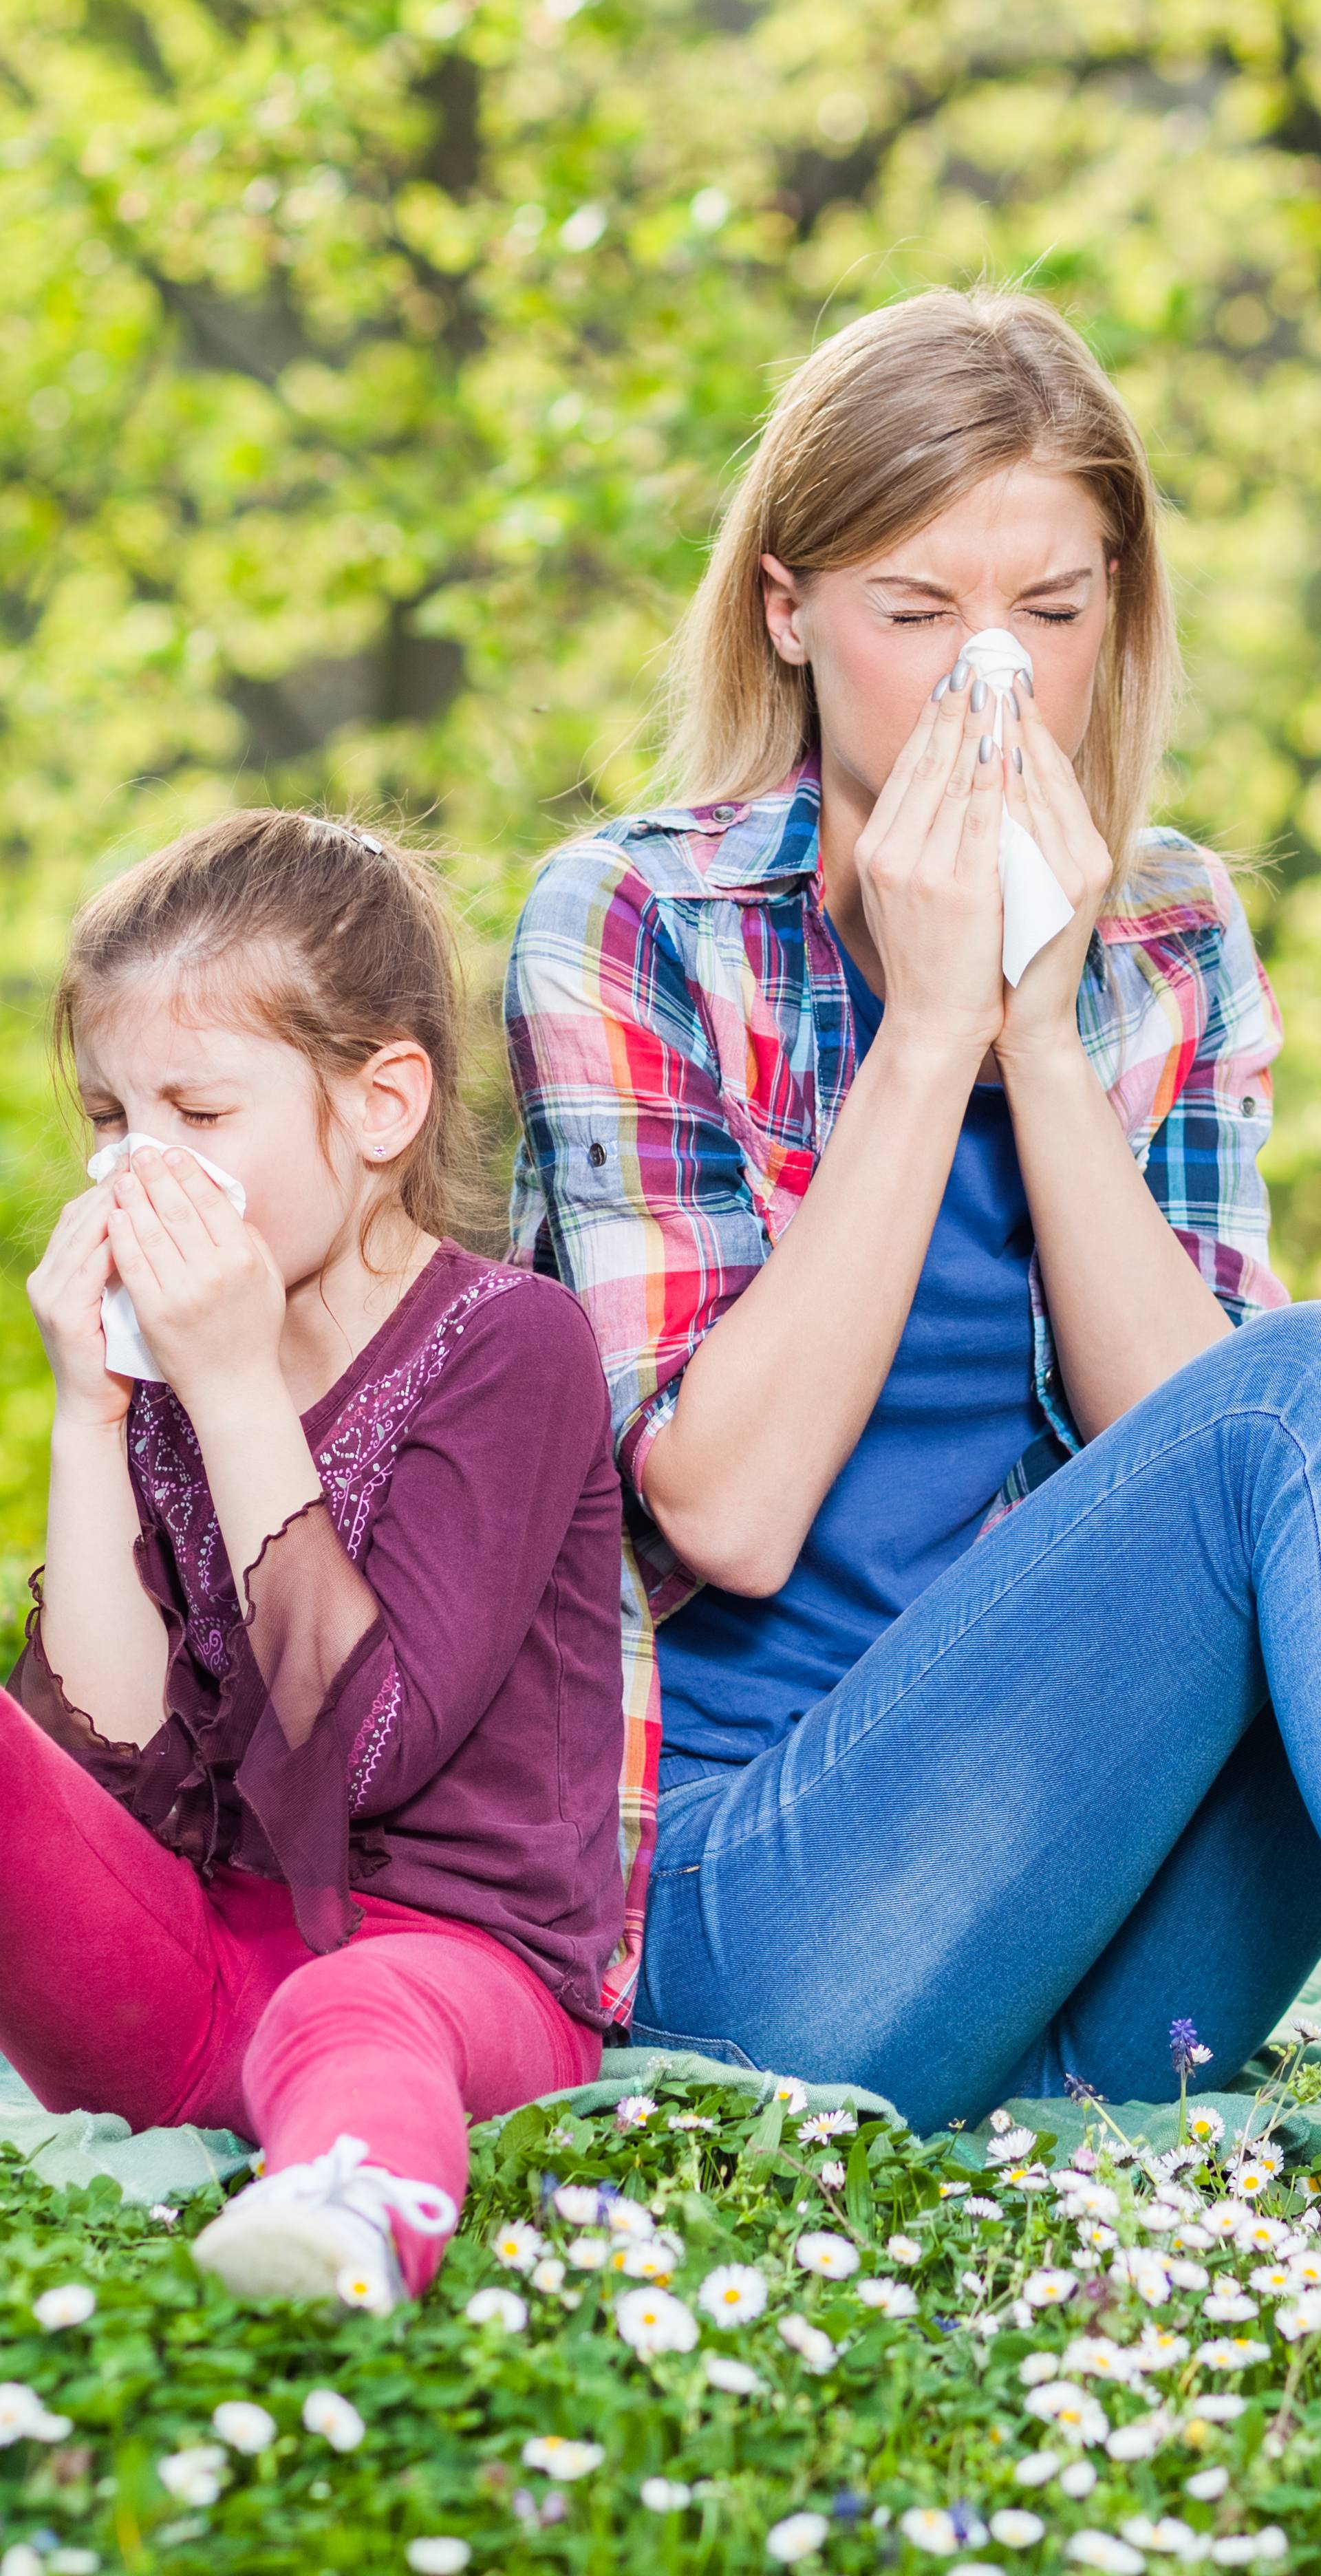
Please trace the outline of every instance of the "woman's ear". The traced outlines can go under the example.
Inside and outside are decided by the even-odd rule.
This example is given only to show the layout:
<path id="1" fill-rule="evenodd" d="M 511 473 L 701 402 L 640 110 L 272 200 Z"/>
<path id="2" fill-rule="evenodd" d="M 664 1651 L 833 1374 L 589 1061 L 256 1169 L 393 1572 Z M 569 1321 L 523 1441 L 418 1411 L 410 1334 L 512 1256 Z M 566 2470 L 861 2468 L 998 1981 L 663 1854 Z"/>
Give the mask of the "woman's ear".
<path id="1" fill-rule="evenodd" d="M 384 1168 L 406 1150 L 421 1129 L 429 1105 L 433 1086 L 433 1069 L 425 1049 L 415 1041 L 397 1040 L 378 1050 L 355 1076 L 356 1120 L 362 1157 L 373 1168 Z"/>
<path id="2" fill-rule="evenodd" d="M 767 629 L 777 654 L 788 663 L 798 666 L 806 665 L 810 657 L 801 630 L 804 599 L 799 579 L 771 553 L 764 553 L 760 559 L 764 612 Z"/>

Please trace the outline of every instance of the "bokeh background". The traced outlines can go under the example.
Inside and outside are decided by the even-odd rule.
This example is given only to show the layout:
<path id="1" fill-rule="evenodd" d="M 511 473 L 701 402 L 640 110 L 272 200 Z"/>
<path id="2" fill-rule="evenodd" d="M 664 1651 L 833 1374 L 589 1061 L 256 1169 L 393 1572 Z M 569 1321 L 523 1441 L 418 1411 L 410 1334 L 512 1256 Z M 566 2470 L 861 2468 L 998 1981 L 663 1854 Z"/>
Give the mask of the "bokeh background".
<path id="1" fill-rule="evenodd" d="M 436 836 L 467 928 L 477 1019 L 474 1078 L 498 1211 L 509 1132 L 493 1009 L 504 942 L 536 858 L 576 819 L 642 793 L 663 644 L 699 569 L 732 464 L 784 370 L 831 328 L 918 284 L 1023 276 L 1061 303 L 1113 371 L 1150 442 L 1165 495 L 1190 676 L 1165 811 L 1218 846 L 1262 863 L 1246 893 L 1289 1023 L 1271 1167 L 1280 1262 L 1296 1294 L 1321 1293 L 1321 16 L 1315 0 L 579 0 L 0 0 L 0 1592 L 11 1613 L 40 1544 L 49 1395 L 21 1284 L 55 1206 L 77 1181 L 73 1141 L 51 1106 L 42 1035 L 46 998 L 73 902 L 104 875 L 231 801 L 348 802 Z"/>

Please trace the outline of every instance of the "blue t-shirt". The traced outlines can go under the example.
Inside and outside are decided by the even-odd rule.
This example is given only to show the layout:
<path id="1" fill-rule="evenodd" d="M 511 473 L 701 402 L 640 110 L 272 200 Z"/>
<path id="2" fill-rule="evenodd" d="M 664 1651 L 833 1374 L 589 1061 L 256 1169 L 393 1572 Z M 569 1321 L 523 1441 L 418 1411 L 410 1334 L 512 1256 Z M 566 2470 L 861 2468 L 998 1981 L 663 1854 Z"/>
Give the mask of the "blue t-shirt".
<path id="1" fill-rule="evenodd" d="M 887 1379 L 859 1442 L 817 1511 L 789 1580 L 773 1597 L 754 1599 L 707 1586 L 658 1628 L 657 1645 L 664 1721 L 662 1786 L 723 1763 L 743 1763 L 781 1738 L 793 1721 L 827 1694 L 908 1603 L 971 1544 L 1003 1479 L 1044 1424 L 1035 1390 L 1028 1276 L 1034 1238 L 1008 1108 L 999 1085 L 978 1083 L 972 1091 L 949 1177 L 909 1314 Z M 859 1058 L 875 1037 L 883 1007 L 836 936 L 852 1005 Z"/>

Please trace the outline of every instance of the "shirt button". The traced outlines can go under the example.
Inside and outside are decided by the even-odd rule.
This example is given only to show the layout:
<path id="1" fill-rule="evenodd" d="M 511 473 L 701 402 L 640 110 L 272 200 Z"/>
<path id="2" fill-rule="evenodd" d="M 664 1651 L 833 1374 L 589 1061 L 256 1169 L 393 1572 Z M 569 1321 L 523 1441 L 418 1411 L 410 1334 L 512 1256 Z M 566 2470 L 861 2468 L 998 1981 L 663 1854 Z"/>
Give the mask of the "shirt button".
<path id="1" fill-rule="evenodd" d="M 728 824 L 734 821 L 739 812 L 739 807 L 733 803 L 720 803 L 711 808 L 711 820 L 721 824 Z"/>
<path id="2" fill-rule="evenodd" d="M 1255 1112 L 1258 1104 L 1255 1098 L 1250 1095 L 1242 1098 L 1240 1106 L 1243 1114 L 1251 1116 Z"/>
<path id="3" fill-rule="evenodd" d="M 591 1165 L 598 1169 L 604 1165 L 607 1159 L 607 1152 L 605 1147 L 600 1141 L 593 1141 L 589 1148 L 588 1158 Z"/>

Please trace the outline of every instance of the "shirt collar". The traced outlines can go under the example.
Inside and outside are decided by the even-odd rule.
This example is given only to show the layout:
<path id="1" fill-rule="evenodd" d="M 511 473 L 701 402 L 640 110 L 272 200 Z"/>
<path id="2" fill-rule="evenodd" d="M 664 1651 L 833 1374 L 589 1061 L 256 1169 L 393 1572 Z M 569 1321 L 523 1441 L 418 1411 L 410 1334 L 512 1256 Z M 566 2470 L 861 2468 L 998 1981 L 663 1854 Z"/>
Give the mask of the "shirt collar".
<path id="1" fill-rule="evenodd" d="M 706 889 L 713 893 L 754 896 L 775 884 L 814 877 L 817 871 L 820 800 L 819 762 L 813 754 L 777 789 L 756 799 L 652 814 L 648 819 L 653 826 L 716 839 L 716 845 L 702 872 Z"/>

